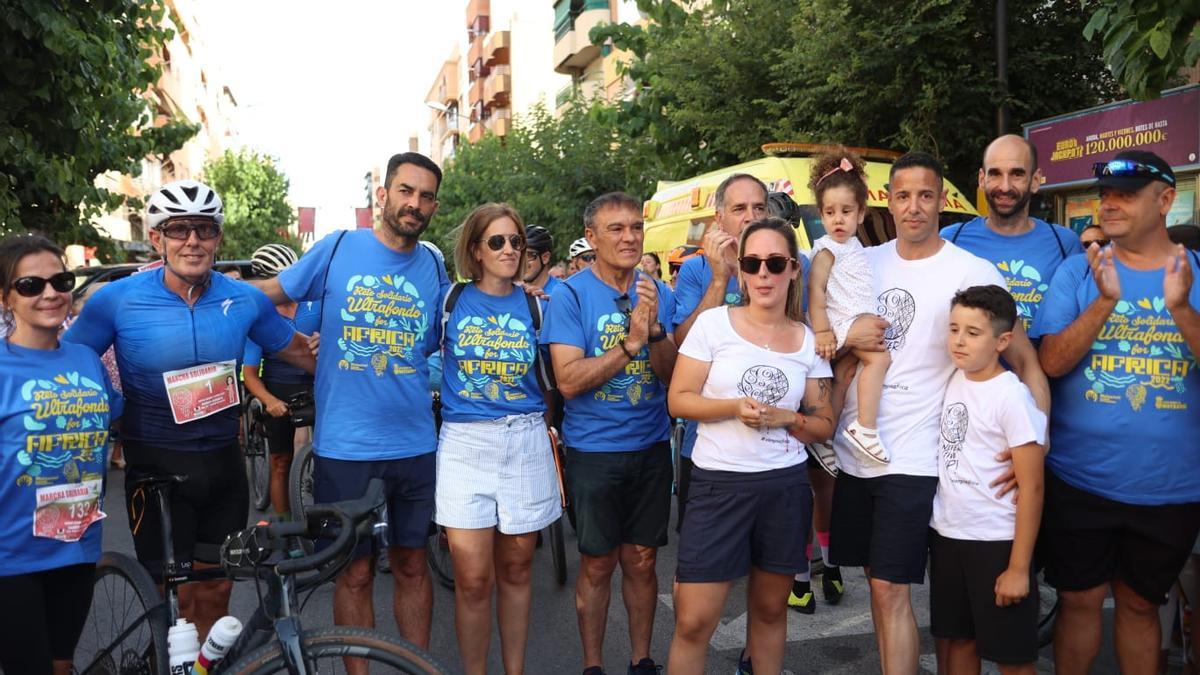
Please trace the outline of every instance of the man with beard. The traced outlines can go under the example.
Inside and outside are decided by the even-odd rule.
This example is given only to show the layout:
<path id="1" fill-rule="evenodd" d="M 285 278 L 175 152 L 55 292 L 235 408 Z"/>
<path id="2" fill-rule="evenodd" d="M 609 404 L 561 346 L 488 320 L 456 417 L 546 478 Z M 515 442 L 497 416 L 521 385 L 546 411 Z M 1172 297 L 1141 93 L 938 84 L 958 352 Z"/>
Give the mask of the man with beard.
<path id="1" fill-rule="evenodd" d="M 441 302 L 449 281 L 442 259 L 418 241 L 438 207 L 437 195 L 442 173 L 425 155 L 409 152 L 390 158 L 384 182 L 375 195 L 383 210 L 383 225 L 372 230 L 343 231 L 326 236 L 295 264 L 259 286 L 276 302 L 322 301 L 321 333 L 325 335 L 315 379 L 314 499 L 321 503 L 360 498 L 369 478 L 385 479 L 389 512 L 389 562 L 395 582 L 393 611 L 402 637 L 424 648 L 429 644 L 433 588 L 426 573 L 425 542 L 434 504 L 436 437 L 426 358 L 438 348 Z M 370 540 L 361 542 L 354 560 L 336 580 L 333 618 L 338 625 L 372 626 L 374 618 Z M 406 416 L 402 424 L 389 423 L 400 410 Z"/>
<path id="2" fill-rule="evenodd" d="M 969 252 L 990 262 L 999 270 L 1016 302 L 1019 316 L 1028 332 L 1056 269 L 1067 257 L 1084 252 L 1078 235 L 1068 228 L 1029 216 L 1030 200 L 1040 187 L 1041 176 L 1038 170 L 1036 149 L 1019 135 L 1004 135 L 994 140 L 985 151 L 978 179 L 988 205 L 988 214 L 941 230 L 941 236 Z"/>

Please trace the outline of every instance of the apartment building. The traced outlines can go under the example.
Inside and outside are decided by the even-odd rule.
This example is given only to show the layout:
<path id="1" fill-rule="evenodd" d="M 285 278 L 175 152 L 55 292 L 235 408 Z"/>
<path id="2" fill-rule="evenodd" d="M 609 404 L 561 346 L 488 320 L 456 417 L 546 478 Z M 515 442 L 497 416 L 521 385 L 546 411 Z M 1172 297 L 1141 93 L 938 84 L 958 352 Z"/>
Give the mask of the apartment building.
<path id="1" fill-rule="evenodd" d="M 599 98 L 606 101 L 617 101 L 631 94 L 631 82 L 620 74 L 620 65 L 628 56 L 614 49 L 611 45 L 593 45 L 590 39 L 590 31 L 596 26 L 608 23 L 639 23 L 645 19 L 637 9 L 635 0 L 553 0 L 554 36 L 553 59 L 554 71 L 570 77 L 570 81 L 556 93 L 555 110 L 561 113 L 577 93 L 586 99 Z"/>

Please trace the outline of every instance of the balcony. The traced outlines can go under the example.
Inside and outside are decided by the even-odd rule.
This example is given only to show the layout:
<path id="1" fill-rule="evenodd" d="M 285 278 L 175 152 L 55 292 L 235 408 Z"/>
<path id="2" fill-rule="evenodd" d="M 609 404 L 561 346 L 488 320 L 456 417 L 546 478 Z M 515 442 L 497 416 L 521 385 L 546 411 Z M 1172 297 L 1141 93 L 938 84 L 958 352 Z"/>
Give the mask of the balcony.
<path id="1" fill-rule="evenodd" d="M 492 33 L 488 36 L 484 50 L 484 57 L 486 65 L 493 66 L 507 64 L 510 62 L 511 41 L 511 32 L 507 30 Z"/>
<path id="2" fill-rule="evenodd" d="M 481 123 L 476 123 L 471 126 L 468 135 L 468 142 L 474 143 L 480 140 L 486 134 L 486 127 Z"/>
<path id="3" fill-rule="evenodd" d="M 484 51 L 485 39 L 481 36 L 471 39 L 468 54 L 467 62 L 472 68 L 477 64 L 482 64 L 484 61 Z"/>
<path id="4" fill-rule="evenodd" d="M 601 48 L 591 43 L 589 38 L 590 32 L 594 27 L 611 21 L 611 11 L 606 0 L 562 0 L 556 7 L 556 39 L 553 56 L 554 71 L 564 74 L 576 73 L 601 56 Z M 563 5 L 570 2 L 573 10 L 564 15 L 561 10 Z"/>
<path id="5" fill-rule="evenodd" d="M 496 67 L 484 81 L 484 99 L 485 105 L 502 107 L 507 105 L 511 97 L 512 88 L 510 66 L 502 65 Z"/>
<path id="6" fill-rule="evenodd" d="M 484 33 L 486 33 L 488 29 L 487 23 L 490 15 L 490 0 L 470 0 L 467 5 L 466 14 L 466 26 L 469 30 Z M 482 31 L 478 30 L 482 27 Z"/>
<path id="7" fill-rule="evenodd" d="M 425 101 L 434 101 L 447 106 L 457 105 L 459 97 L 458 60 L 454 59 L 445 62 L 426 97 Z"/>
<path id="8" fill-rule="evenodd" d="M 485 99 L 485 79 L 477 79 L 470 85 L 468 103 L 473 106 L 477 103 L 482 103 Z"/>

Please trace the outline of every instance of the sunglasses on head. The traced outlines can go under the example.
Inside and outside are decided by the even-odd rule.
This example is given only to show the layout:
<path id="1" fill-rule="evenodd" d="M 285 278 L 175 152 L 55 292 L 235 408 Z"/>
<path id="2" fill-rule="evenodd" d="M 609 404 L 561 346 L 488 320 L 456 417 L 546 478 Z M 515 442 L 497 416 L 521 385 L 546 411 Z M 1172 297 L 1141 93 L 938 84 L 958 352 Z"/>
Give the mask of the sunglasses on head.
<path id="1" fill-rule="evenodd" d="M 1175 186 L 1175 180 L 1156 166 L 1128 159 L 1115 159 L 1105 162 L 1097 162 L 1092 166 L 1095 177 L 1099 178 L 1110 175 L 1119 177 L 1142 176 L 1148 176 L 1164 182 L 1173 187 Z"/>
<path id="2" fill-rule="evenodd" d="M 763 263 L 765 263 L 769 273 L 777 275 L 783 273 L 788 270 L 791 264 L 795 262 L 795 259 L 790 257 L 778 255 L 776 256 L 770 256 L 764 259 L 756 256 L 744 256 L 739 259 L 739 267 L 743 273 L 753 275 L 758 273 Z"/>
<path id="3" fill-rule="evenodd" d="M 481 240 L 484 241 L 490 250 L 499 252 L 504 248 L 505 242 L 508 242 L 514 250 L 522 250 L 525 246 L 525 240 L 521 235 L 517 234 L 504 235 L 496 234 Z"/>
<path id="4" fill-rule="evenodd" d="M 76 286 L 76 279 L 73 273 L 65 271 L 46 278 L 31 276 L 22 277 L 14 280 L 12 287 L 22 297 L 35 297 L 42 294 L 48 283 L 56 291 L 62 293 L 70 292 Z"/>
<path id="5" fill-rule="evenodd" d="M 192 232 L 196 233 L 197 238 L 201 240 L 211 240 L 221 235 L 221 227 L 211 220 L 204 222 L 169 222 L 158 228 L 164 237 L 177 240 L 187 240 Z"/>

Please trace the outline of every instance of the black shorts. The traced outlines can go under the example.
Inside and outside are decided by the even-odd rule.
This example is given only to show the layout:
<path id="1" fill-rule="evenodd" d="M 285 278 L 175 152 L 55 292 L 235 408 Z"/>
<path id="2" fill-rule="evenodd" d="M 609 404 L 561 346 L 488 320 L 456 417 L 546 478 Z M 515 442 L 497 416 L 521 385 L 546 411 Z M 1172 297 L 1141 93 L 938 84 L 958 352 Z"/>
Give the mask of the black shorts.
<path id="1" fill-rule="evenodd" d="M 5 673 L 18 674 L 50 675 L 52 660 L 72 660 L 91 605 L 96 564 L 88 563 L 67 566 L 39 572 L 0 577 L 0 595 L 9 609 L 0 613 L 0 667 Z"/>
<path id="2" fill-rule="evenodd" d="M 772 573 L 793 575 L 808 568 L 806 545 L 812 517 L 812 494 L 805 465 L 761 472 L 745 473 L 693 469 L 687 512 L 680 536 L 676 579 L 681 583 L 702 583 L 734 580 L 747 575 L 753 567 Z"/>
<path id="3" fill-rule="evenodd" d="M 673 473 L 669 443 L 664 441 L 643 449 L 630 452 L 584 452 L 566 447 L 566 472 L 569 489 L 575 507 L 579 552 L 584 555 L 605 556 L 624 543 L 649 547 L 661 547 L 667 543 Z"/>
<path id="4" fill-rule="evenodd" d="M 871 577 L 902 584 L 923 583 L 928 551 L 927 542 L 934 495 L 937 487 L 937 477 L 901 475 L 888 475 L 871 478 L 859 478 L 842 471 L 836 479 L 831 520 L 830 559 L 837 566 L 867 566 Z"/>
<path id="5" fill-rule="evenodd" d="M 1167 594 L 1182 570 L 1200 531 L 1200 503 L 1161 505 L 1133 505 L 1111 500 L 1071 486 L 1047 469 L 1044 512 L 1040 543 L 1045 561 L 1047 581 L 1057 589 L 1064 591 L 1082 591 L 1120 580 L 1148 601 L 1159 604 L 1165 603 Z"/>
<path id="6" fill-rule="evenodd" d="M 390 460 L 354 461 L 326 458 L 314 455 L 313 474 L 315 503 L 328 503 L 357 499 L 363 496 L 370 478 L 382 478 L 385 483 L 385 495 L 388 505 L 388 545 L 417 549 L 425 548 L 435 507 L 436 453 L 431 452 L 413 457 Z M 371 539 L 360 539 L 353 555 L 360 558 L 371 554 L 372 543 Z"/>
<path id="7" fill-rule="evenodd" d="M 246 526 L 249 509 L 248 489 L 242 452 L 236 441 L 225 447 L 208 451 L 181 451 L 154 447 L 127 441 L 125 447 L 126 462 L 125 489 L 129 520 L 138 559 L 156 578 L 160 577 L 163 552 L 161 521 L 157 499 L 133 487 L 134 481 L 148 474 L 182 474 L 188 477 L 186 483 L 172 487 L 170 501 L 174 556 L 183 569 L 190 569 L 193 560 L 214 564 L 220 561 L 219 550 L 227 535 Z"/>
<path id="8" fill-rule="evenodd" d="M 974 640 L 979 657 L 1001 664 L 1014 665 L 1036 662 L 1038 652 L 1038 588 L 1035 572 L 1031 569 L 1029 576 L 1030 592 L 1020 603 L 1006 607 L 997 607 L 995 599 L 995 582 L 1008 567 L 1012 541 L 971 541 L 946 538 L 931 529 L 930 534 L 930 588 L 931 632 L 936 638 Z"/>
<path id="9" fill-rule="evenodd" d="M 264 407 L 264 426 L 267 434 L 268 448 L 270 454 L 292 454 L 294 449 L 294 442 L 296 427 L 292 422 L 290 416 L 274 417 L 267 413 Z M 312 390 L 312 386 L 305 384 L 294 384 L 264 381 L 264 384 L 270 393 L 286 403 L 292 396 L 298 393 Z"/>

